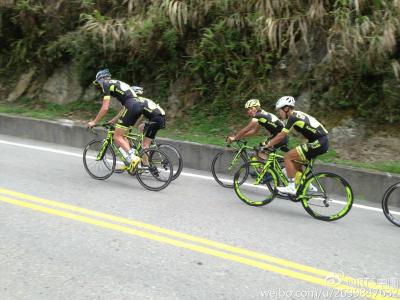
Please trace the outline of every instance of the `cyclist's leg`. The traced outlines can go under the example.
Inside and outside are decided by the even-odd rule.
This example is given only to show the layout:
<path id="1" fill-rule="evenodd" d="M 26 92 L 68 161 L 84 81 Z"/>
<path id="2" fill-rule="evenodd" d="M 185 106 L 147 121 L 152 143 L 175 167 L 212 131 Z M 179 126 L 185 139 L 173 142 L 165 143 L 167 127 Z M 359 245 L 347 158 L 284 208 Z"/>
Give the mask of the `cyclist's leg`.
<path id="1" fill-rule="evenodd" d="M 126 136 L 131 126 L 134 125 L 138 118 L 141 116 L 143 108 L 141 104 L 136 102 L 132 99 L 126 99 L 125 106 L 126 110 L 121 116 L 117 123 L 115 132 L 114 137 L 115 142 L 123 148 L 129 155 L 132 161 L 138 161 L 138 157 L 135 154 L 135 149 L 131 148 L 128 140 Z"/>
<path id="2" fill-rule="evenodd" d="M 305 160 L 301 151 L 301 146 L 299 146 L 287 152 L 284 157 L 284 162 L 287 174 L 288 180 L 288 186 L 286 187 L 279 187 L 277 188 L 279 192 L 286 194 L 290 194 L 294 195 L 296 194 L 295 179 L 296 173 L 302 171 L 302 165 L 295 161 L 300 161 Z"/>
<path id="3" fill-rule="evenodd" d="M 161 115 L 157 115 L 157 116 L 152 117 L 146 125 L 145 124 L 144 130 L 143 149 L 148 149 L 151 143 L 154 139 L 159 129 L 161 129 L 165 128 L 165 117 Z M 143 157 L 143 163 L 144 165 L 148 165 L 148 159 L 147 157 Z"/>
<path id="4" fill-rule="evenodd" d="M 127 132 L 128 128 L 125 124 L 124 122 L 124 118 L 126 117 L 128 111 L 125 107 L 119 119 L 120 120 L 118 120 L 113 138 L 117 145 L 118 145 L 123 148 L 124 151 L 128 152 L 130 148 L 129 144 L 126 138 L 124 137 Z"/>
<path id="5" fill-rule="evenodd" d="M 322 136 L 324 137 L 321 137 L 317 140 L 313 142 L 301 145 L 296 148 L 301 156 L 303 161 L 309 161 L 312 159 L 316 158 L 318 156 L 327 152 L 329 147 L 329 142 L 327 136 Z M 298 184 L 303 174 L 302 173 L 301 169 L 296 171 L 298 172 L 295 175 L 295 180 L 296 184 Z M 312 192 L 316 188 L 311 184 L 309 188 Z"/>

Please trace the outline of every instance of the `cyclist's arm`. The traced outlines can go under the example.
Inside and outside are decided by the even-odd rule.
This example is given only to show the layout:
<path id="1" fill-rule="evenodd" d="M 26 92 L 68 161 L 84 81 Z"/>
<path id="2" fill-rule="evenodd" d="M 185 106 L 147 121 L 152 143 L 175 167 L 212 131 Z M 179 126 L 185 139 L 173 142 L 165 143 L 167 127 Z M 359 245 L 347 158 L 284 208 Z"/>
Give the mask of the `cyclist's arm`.
<path id="1" fill-rule="evenodd" d="M 116 123 L 121 116 L 125 109 L 124 106 L 117 114 L 116 116 L 109 121 L 109 123 L 114 124 Z"/>
<path id="2" fill-rule="evenodd" d="M 234 136 L 232 140 L 239 140 L 240 138 L 252 135 L 256 132 L 258 131 L 258 121 L 254 119 L 252 119 L 251 121 Z"/>
<path id="3" fill-rule="evenodd" d="M 284 131 L 282 131 L 279 133 L 272 139 L 267 143 L 266 148 L 270 148 L 278 144 L 283 140 L 285 139 L 288 134 L 288 132 Z"/>
<path id="4" fill-rule="evenodd" d="M 95 125 L 107 114 L 109 107 L 110 100 L 110 96 L 104 96 L 102 106 L 99 111 L 95 119 L 90 122 L 89 121 L 89 126 L 91 127 Z"/>
<path id="5" fill-rule="evenodd" d="M 258 133 L 258 132 L 260 128 L 260 127 L 257 122 L 256 125 L 252 128 L 246 132 L 242 135 L 241 136 L 240 138 L 251 136 L 252 136 Z"/>

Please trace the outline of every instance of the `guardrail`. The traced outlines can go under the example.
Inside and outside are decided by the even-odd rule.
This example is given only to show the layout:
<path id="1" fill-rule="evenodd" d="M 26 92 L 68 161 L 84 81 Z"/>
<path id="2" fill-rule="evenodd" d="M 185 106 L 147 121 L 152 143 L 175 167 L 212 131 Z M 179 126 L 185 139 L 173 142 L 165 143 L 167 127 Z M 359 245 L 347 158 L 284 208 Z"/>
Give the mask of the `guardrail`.
<path id="1" fill-rule="evenodd" d="M 82 148 L 94 137 L 87 129 L 85 125 L 67 120 L 50 121 L 25 117 L 14 116 L 5 114 L 0 114 L 0 134 L 8 135 L 27 138 L 75 147 Z M 396 174 L 365 170 L 364 169 L 341 166 L 333 164 L 317 163 L 316 170 L 335 172 L 348 180 L 352 187 L 357 200 L 364 200 L 376 202 L 380 202 L 384 192 L 387 187 L 396 182 L 400 182 L 400 176 Z M 174 145 L 182 152 L 184 167 L 202 170 L 210 170 L 211 162 L 216 153 L 222 149 L 222 147 L 207 145 L 191 142 L 159 138 L 160 141 L 166 141 Z"/>

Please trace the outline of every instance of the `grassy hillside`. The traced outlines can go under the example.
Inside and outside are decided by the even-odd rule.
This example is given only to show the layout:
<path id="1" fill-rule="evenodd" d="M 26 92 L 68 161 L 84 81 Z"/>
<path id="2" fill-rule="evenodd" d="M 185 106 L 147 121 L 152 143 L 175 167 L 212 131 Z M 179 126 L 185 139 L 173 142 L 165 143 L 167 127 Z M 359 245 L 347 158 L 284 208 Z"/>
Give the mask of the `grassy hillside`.
<path id="1" fill-rule="evenodd" d="M 11 0 L 2 2 L 0 12 L 1 40 L 0 54 L 1 74 L 7 76 L 26 70 L 27 65 L 35 64 L 48 74 L 59 64 L 73 62 L 82 84 L 88 86 L 98 68 L 109 67 L 116 78 L 143 85 L 167 105 L 168 96 L 176 95 L 180 102 L 172 107 L 179 111 L 178 115 L 190 114 L 191 110 L 201 110 L 213 114 L 241 108 L 244 100 L 250 97 L 261 97 L 268 106 L 281 94 L 301 95 L 306 90 L 313 104 L 314 114 L 328 114 L 333 109 L 352 110 L 354 116 L 379 122 L 396 122 L 400 121 L 399 88 L 398 79 L 400 67 L 398 50 L 400 2 L 384 0 L 365 1 L 357 0 L 302 0 L 294 1 L 250 0 L 246 1 L 224 0 L 136 0 L 118 1 L 114 0 L 80 1 L 44 0 Z"/>

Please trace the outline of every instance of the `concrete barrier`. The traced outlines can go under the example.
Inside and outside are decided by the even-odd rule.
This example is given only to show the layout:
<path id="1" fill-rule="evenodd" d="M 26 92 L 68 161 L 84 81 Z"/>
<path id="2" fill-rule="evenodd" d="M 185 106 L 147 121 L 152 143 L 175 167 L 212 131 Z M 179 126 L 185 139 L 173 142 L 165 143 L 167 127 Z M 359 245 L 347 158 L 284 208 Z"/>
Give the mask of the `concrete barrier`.
<path id="1" fill-rule="evenodd" d="M 67 120 L 51 121 L 38 119 L 0 114 L 0 134 L 15 136 L 39 140 L 47 142 L 82 148 L 91 140 L 97 136 L 87 130 L 85 124 L 73 122 Z M 375 171 L 371 171 L 357 168 L 341 166 L 333 164 L 317 163 L 316 167 L 316 171 L 327 171 L 339 174 L 347 180 L 352 187 L 357 200 L 364 200 L 376 202 L 380 202 L 384 192 L 390 185 L 400 181 L 400 175 Z M 218 146 L 206 145 L 192 142 L 171 140 L 172 139 L 158 138 L 158 140 L 170 143 L 177 147 L 182 152 L 184 167 L 210 171 L 211 159 L 223 148 Z"/>

